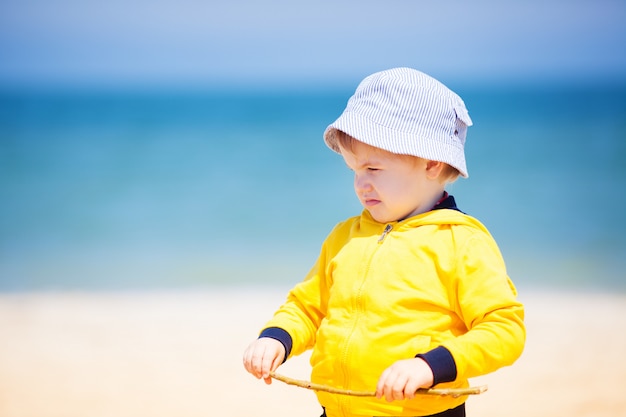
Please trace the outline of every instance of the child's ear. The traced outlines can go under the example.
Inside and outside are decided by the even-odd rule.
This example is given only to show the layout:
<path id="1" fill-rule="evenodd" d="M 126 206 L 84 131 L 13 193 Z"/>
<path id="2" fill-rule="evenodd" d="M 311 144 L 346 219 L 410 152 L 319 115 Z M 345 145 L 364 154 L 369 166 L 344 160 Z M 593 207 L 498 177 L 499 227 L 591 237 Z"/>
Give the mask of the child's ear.
<path id="1" fill-rule="evenodd" d="M 443 170 L 444 168 L 444 163 L 439 161 L 436 161 L 428 160 L 426 166 L 426 170 L 427 178 L 430 179 L 437 179 Z"/>

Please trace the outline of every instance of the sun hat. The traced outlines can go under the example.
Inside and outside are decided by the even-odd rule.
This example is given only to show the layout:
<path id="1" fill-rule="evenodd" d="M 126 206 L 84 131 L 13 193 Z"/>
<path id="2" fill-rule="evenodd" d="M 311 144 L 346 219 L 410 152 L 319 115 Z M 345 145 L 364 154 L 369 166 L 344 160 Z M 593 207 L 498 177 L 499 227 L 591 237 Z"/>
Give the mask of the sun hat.
<path id="1" fill-rule="evenodd" d="M 344 111 L 335 122 L 328 126 L 324 133 L 324 141 L 334 152 L 339 152 L 336 136 L 338 130 L 366 144 L 397 154 L 411 155 L 446 163 L 457 169 L 463 177 L 468 177 L 464 151 L 467 128 L 473 124 L 462 99 L 440 82 L 426 74 L 411 68 L 394 68 L 372 74 L 364 79 L 350 98 Z"/>

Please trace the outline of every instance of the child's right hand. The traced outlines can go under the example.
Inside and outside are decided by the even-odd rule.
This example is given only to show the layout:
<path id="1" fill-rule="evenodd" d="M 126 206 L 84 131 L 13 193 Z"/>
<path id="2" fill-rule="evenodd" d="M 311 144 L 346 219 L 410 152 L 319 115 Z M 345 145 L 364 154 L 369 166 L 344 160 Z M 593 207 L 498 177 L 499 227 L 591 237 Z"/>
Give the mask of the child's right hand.
<path id="1" fill-rule="evenodd" d="M 259 379 L 263 378 L 266 384 L 271 384 L 272 379 L 270 373 L 278 368 L 283 362 L 285 354 L 285 349 L 282 343 L 275 339 L 266 337 L 262 337 L 251 343 L 245 351 L 243 357 L 243 363 L 246 370 Z"/>

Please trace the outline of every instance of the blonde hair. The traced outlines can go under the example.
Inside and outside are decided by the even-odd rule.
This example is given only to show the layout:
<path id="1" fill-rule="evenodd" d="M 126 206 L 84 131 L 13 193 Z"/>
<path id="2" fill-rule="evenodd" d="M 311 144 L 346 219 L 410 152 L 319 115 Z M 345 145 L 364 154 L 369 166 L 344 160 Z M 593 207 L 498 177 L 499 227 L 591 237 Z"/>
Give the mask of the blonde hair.
<path id="1" fill-rule="evenodd" d="M 352 153 L 354 145 L 358 140 L 342 131 L 338 130 L 335 130 L 334 135 L 336 145 Z M 443 163 L 444 165 L 442 170 L 439 176 L 439 180 L 443 183 L 453 183 L 460 175 L 460 171 L 447 163 Z M 398 157 L 407 160 L 415 161 L 418 159 L 425 159 L 417 156 L 404 154 L 393 154 Z M 383 150 L 372 146 L 372 148 L 383 151 Z"/>

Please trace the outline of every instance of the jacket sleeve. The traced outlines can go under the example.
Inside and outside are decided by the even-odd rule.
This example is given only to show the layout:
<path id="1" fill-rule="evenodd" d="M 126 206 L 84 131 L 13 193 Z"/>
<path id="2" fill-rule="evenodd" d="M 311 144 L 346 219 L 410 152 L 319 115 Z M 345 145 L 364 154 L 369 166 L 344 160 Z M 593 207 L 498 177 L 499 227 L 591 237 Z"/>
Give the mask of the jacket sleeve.
<path id="1" fill-rule="evenodd" d="M 521 355 L 525 342 L 524 311 L 523 306 L 517 299 L 517 292 L 507 274 L 503 259 L 495 242 L 488 234 L 476 233 L 469 238 L 459 252 L 453 285 L 449 285 L 450 297 L 456 301 L 456 312 L 465 324 L 468 332 L 445 341 L 443 345 L 453 356 L 457 369 L 457 378 L 469 378 L 490 373 L 504 366 L 511 365 Z"/>
<path id="2" fill-rule="evenodd" d="M 315 343 L 317 330 L 323 318 L 326 314 L 330 283 L 326 273 L 327 239 L 315 264 L 303 281 L 298 284 L 290 291 L 284 304 L 275 312 L 273 317 L 266 325 L 260 336 L 266 336 L 270 332 L 277 332 L 273 328 L 281 329 L 288 334 L 291 340 L 290 355 L 298 355 L 311 348 Z"/>

